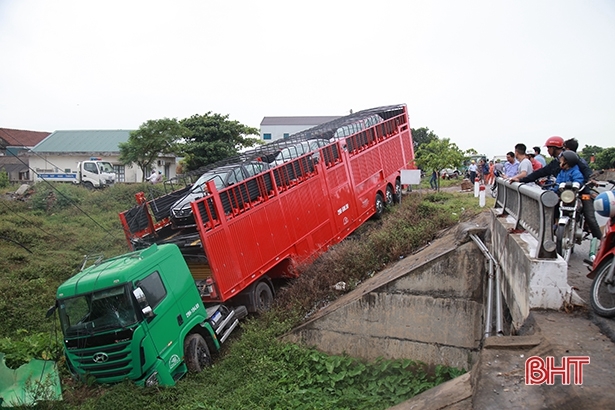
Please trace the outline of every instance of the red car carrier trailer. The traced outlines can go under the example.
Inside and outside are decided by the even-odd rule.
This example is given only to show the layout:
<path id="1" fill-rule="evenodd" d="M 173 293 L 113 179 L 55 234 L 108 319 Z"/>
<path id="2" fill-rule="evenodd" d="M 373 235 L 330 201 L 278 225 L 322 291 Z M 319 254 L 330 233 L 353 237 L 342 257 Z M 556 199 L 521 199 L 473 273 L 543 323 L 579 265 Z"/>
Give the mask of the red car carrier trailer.
<path id="1" fill-rule="evenodd" d="M 143 193 L 137 194 L 138 206 L 119 214 L 131 249 L 141 249 L 154 244 L 173 243 L 179 247 L 187 263 L 205 305 L 217 304 L 244 305 L 251 311 L 267 309 L 273 297 L 272 279 L 293 277 L 292 265 L 313 258 L 345 238 L 372 216 L 380 216 L 385 205 L 401 201 L 400 170 L 413 168 L 414 152 L 406 105 L 394 105 L 361 111 L 315 127 L 291 136 L 291 142 L 317 138 L 329 140 L 329 144 L 279 165 L 273 165 L 261 173 L 219 190 L 212 181 L 206 183 L 204 196 L 190 203 L 196 226 L 188 229 L 175 229 L 169 217 L 171 205 L 191 191 L 191 185 L 148 202 Z M 261 153 L 274 149 L 275 142 L 243 155 L 243 159 L 268 158 Z"/>

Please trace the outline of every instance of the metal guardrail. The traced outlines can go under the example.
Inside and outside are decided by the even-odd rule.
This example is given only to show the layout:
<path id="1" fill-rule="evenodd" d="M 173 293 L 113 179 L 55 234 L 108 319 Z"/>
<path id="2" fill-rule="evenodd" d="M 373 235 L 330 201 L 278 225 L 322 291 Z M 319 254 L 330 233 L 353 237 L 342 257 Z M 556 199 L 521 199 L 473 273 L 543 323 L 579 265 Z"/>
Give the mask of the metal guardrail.
<path id="1" fill-rule="evenodd" d="M 524 184 L 516 182 L 510 183 L 501 178 L 496 178 L 497 194 L 494 209 L 499 209 L 502 216 L 509 215 L 515 219 L 514 231 L 524 230 L 532 235 L 538 242 L 537 258 L 557 258 L 556 247 L 553 236 L 553 227 L 555 212 L 555 207 L 559 201 L 558 195 L 553 191 L 541 189 L 537 184 Z"/>

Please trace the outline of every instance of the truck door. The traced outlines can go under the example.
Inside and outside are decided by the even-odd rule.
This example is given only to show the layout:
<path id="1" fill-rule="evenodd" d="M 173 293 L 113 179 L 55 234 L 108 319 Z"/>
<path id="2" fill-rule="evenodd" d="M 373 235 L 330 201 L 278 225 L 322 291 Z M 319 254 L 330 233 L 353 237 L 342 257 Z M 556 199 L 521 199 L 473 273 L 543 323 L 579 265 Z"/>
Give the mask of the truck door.
<path id="1" fill-rule="evenodd" d="M 99 176 L 98 177 L 99 171 L 96 163 L 91 161 L 84 161 L 81 165 L 80 173 L 81 175 L 81 182 L 84 184 L 90 184 L 95 187 L 97 187 L 100 185 Z"/>
<path id="2" fill-rule="evenodd" d="M 148 321 L 148 325 L 149 333 L 156 351 L 156 355 L 160 357 L 168 363 L 170 369 L 179 363 L 179 359 L 183 357 L 183 346 L 177 341 L 184 321 L 180 309 L 179 305 L 169 285 L 164 283 L 158 270 L 155 270 L 145 278 L 134 283 L 134 287 L 140 287 L 146 296 L 147 302 L 152 309 L 155 316 Z"/>

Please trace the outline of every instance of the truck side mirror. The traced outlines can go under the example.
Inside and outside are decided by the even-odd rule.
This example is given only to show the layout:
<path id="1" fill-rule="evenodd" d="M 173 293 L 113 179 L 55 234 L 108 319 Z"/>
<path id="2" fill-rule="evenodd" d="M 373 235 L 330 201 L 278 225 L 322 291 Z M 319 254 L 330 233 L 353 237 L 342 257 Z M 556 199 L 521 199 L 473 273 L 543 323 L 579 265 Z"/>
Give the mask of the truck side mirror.
<path id="1" fill-rule="evenodd" d="M 153 318 L 154 314 L 152 309 L 148 304 L 146 296 L 140 287 L 136 287 L 132 292 L 135 297 L 144 316 L 148 318 Z"/>
<path id="2" fill-rule="evenodd" d="M 55 312 L 57 308 L 57 304 L 55 304 L 51 306 L 46 313 L 45 317 L 48 318 L 52 316 Z"/>

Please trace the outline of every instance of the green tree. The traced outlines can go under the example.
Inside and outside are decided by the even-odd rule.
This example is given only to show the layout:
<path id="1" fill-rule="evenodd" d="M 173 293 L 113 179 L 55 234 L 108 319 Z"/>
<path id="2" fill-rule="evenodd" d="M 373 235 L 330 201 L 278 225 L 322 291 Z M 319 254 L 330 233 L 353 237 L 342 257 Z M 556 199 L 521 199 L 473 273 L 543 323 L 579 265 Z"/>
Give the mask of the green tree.
<path id="1" fill-rule="evenodd" d="M 597 146 L 590 146 L 588 145 L 578 152 L 580 157 L 584 158 L 593 169 L 610 169 L 615 167 L 615 148 L 612 147 L 608 148 L 604 148 Z M 594 162 L 591 161 L 593 156 Z"/>
<path id="2" fill-rule="evenodd" d="M 430 130 L 426 126 L 421 128 L 415 129 L 411 128 L 411 131 L 414 151 L 416 152 L 419 146 L 430 142 L 438 138 L 438 137 L 434 132 Z"/>
<path id="3" fill-rule="evenodd" d="M 178 142 L 189 137 L 190 131 L 179 123 L 176 119 L 163 118 L 158 120 L 150 120 L 142 124 L 138 130 L 131 132 L 127 142 L 119 144 L 120 154 L 119 161 L 126 165 L 136 164 L 141 170 L 143 174 L 142 180 L 144 181 L 152 164 L 154 163 L 160 154 L 169 154 L 178 152 Z"/>
<path id="4" fill-rule="evenodd" d="M 592 164 L 592 156 L 594 160 L 595 160 L 599 154 L 603 151 L 602 147 L 587 145 L 583 149 L 578 151 L 578 155 L 584 159 L 585 159 L 588 164 L 594 169 L 600 169 L 594 161 Z"/>
<path id="5" fill-rule="evenodd" d="M 615 168 L 615 148 L 613 147 L 604 149 L 595 156 L 595 161 L 596 169 L 611 169 Z"/>
<path id="6" fill-rule="evenodd" d="M 191 134 L 182 145 L 182 151 L 185 156 L 186 171 L 197 169 L 204 165 L 237 155 L 240 149 L 251 147 L 258 143 L 249 135 L 260 135 L 259 130 L 242 124 L 237 121 L 229 120 L 229 115 L 213 114 L 209 112 L 203 115 L 194 115 L 189 118 L 181 120 L 181 124 L 190 130 Z"/>
<path id="7" fill-rule="evenodd" d="M 428 171 L 436 170 L 439 174 L 442 169 L 447 168 L 456 168 L 460 166 L 464 158 L 464 152 L 459 149 L 456 144 L 451 142 L 448 138 L 441 139 L 437 138 L 419 146 L 415 154 L 415 164 L 421 169 Z"/>

